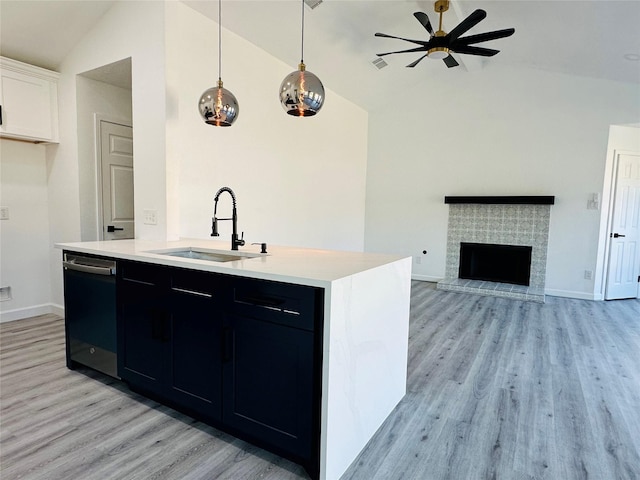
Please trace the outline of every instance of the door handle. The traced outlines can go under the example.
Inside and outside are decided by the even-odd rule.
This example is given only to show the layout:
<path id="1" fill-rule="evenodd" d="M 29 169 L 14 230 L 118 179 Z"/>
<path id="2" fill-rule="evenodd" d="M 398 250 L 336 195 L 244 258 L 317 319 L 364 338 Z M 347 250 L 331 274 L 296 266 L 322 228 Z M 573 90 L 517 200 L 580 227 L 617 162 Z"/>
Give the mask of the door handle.
<path id="1" fill-rule="evenodd" d="M 615 238 L 625 237 L 626 235 L 616 233 L 612 233 L 610 236 L 610 237 Z"/>
<path id="2" fill-rule="evenodd" d="M 123 228 L 119 228 L 112 225 L 108 225 L 110 226 L 107 226 L 107 231 L 108 233 L 112 233 L 116 231 L 121 231 L 125 229 Z"/>

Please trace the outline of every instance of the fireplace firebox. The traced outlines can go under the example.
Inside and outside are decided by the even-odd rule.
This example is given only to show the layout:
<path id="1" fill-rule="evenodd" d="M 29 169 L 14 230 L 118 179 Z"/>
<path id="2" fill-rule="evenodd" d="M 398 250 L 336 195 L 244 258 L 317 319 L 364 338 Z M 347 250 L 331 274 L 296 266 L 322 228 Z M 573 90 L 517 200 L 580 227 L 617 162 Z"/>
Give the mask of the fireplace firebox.
<path id="1" fill-rule="evenodd" d="M 529 286 L 530 282 L 530 277 L 532 246 L 527 246 L 475 243 L 461 242 L 460 249 L 459 278 L 507 283 Z"/>

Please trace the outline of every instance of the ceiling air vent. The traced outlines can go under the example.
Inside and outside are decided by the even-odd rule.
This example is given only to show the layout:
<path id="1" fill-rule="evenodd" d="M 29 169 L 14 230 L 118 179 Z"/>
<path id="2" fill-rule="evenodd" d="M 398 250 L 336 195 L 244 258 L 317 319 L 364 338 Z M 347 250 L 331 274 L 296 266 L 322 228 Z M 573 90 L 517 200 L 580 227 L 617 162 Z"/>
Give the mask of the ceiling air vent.
<path id="1" fill-rule="evenodd" d="M 321 4 L 323 0 L 304 0 L 304 3 L 312 9 L 316 8 L 317 6 Z"/>
<path id="2" fill-rule="evenodd" d="M 388 64 L 384 59 L 380 58 L 375 58 L 377 59 L 372 60 L 372 63 L 376 68 L 381 69 L 387 66 Z"/>

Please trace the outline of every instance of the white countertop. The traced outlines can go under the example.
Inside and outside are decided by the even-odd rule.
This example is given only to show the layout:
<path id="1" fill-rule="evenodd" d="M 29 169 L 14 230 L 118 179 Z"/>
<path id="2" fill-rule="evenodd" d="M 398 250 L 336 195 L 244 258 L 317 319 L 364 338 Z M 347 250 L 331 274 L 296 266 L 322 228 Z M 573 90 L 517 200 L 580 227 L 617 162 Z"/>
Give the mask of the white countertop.
<path id="1" fill-rule="evenodd" d="M 314 249 L 268 245 L 267 249 L 268 253 L 255 258 L 247 258 L 225 262 L 217 262 L 169 256 L 150 252 L 158 250 L 177 249 L 191 247 L 195 248 L 222 251 L 229 254 L 237 253 L 230 250 L 230 241 L 197 239 L 183 239 L 176 241 L 150 241 L 134 240 L 122 240 L 64 243 L 56 243 L 56 247 L 62 249 L 114 258 L 132 260 L 212 272 L 321 287 L 327 287 L 333 281 L 400 260 L 407 257 L 395 255 Z M 260 253 L 260 245 L 247 245 L 239 249 L 240 253 Z"/>

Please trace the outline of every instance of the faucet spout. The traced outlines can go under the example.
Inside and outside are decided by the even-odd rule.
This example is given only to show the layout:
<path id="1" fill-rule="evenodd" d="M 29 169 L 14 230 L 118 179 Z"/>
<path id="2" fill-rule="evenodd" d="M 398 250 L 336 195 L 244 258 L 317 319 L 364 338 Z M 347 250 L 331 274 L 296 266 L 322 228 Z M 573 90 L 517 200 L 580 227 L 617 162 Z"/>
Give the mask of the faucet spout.
<path id="1" fill-rule="evenodd" d="M 214 198 L 214 215 L 212 219 L 212 231 L 211 236 L 219 236 L 218 229 L 218 222 L 224 220 L 232 220 L 232 225 L 231 250 L 238 250 L 238 246 L 242 246 L 246 243 L 243 238 L 238 239 L 237 228 L 237 219 L 236 198 L 234 193 L 230 187 L 222 187 L 217 192 Z M 229 218 L 217 218 L 217 207 L 220 195 L 225 192 L 229 193 L 232 199 L 232 216 Z"/>

